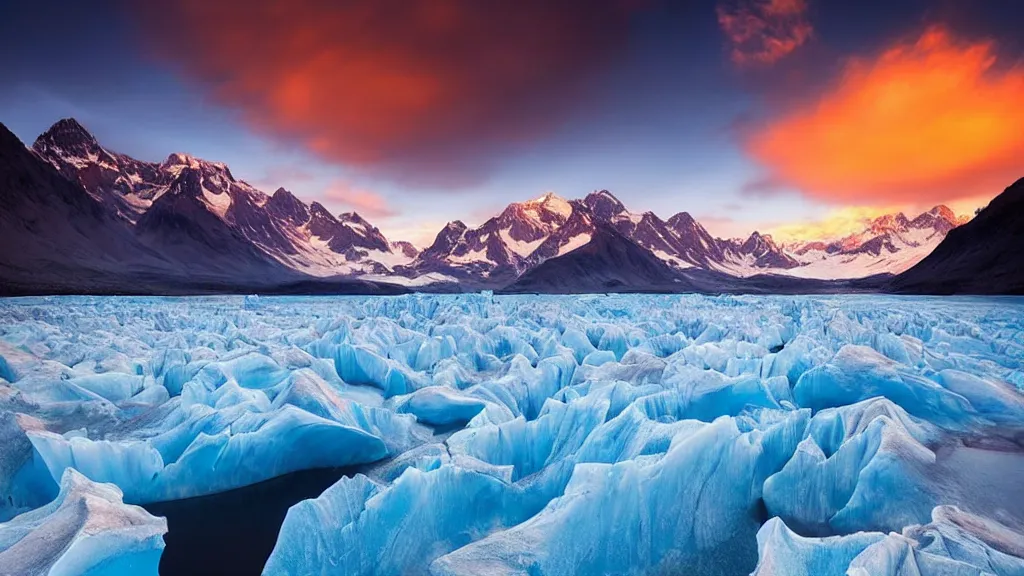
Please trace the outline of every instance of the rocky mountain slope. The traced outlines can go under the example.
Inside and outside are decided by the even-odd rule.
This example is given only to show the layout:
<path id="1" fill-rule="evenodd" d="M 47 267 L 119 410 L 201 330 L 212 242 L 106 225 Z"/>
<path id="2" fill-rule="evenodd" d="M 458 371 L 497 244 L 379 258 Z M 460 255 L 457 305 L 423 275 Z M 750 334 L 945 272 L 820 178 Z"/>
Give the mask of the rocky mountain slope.
<path id="1" fill-rule="evenodd" d="M 195 209 L 169 226 L 161 226 L 161 237 L 140 233 L 112 207 L 74 182 L 70 181 L 29 151 L 6 127 L 0 125 L 0 222 L 4 231 L 0 236 L 0 265 L 5 293 L 36 290 L 58 292 L 81 290 L 120 291 L 151 282 L 166 285 L 219 285 L 256 278 L 273 277 L 282 282 L 297 280 L 299 275 L 253 250 L 239 250 L 228 259 L 219 257 L 224 246 L 234 247 L 243 240 L 228 230 L 215 228 L 199 231 L 202 226 Z M 173 192 L 163 204 L 194 205 L 187 193 L 197 176 L 188 173 L 172 182 Z"/>
<path id="2" fill-rule="evenodd" d="M 672 267 L 609 226 L 601 224 L 594 229 L 591 237 L 586 244 L 563 255 L 548 259 L 525 273 L 507 288 L 506 292 L 547 292 L 570 293 L 627 292 L 676 292 L 691 289 Z"/>
<path id="3" fill-rule="evenodd" d="M 355 213 L 333 215 L 321 204 L 314 202 L 308 205 L 283 188 L 269 195 L 234 177 L 225 164 L 203 160 L 181 153 L 172 153 L 161 163 L 144 162 L 106 149 L 75 119 L 64 119 L 55 124 L 35 141 L 31 149 L 66 177 L 86 189 L 93 198 L 130 223 L 144 223 L 149 235 L 154 221 L 197 219 L 205 226 L 228 227 L 254 248 L 290 269 L 315 276 L 324 276 L 390 273 L 392 267 L 413 259 L 407 247 L 394 247 L 377 229 Z M 191 172 L 188 202 L 160 200 L 169 193 L 178 194 L 181 190 L 179 178 L 185 171 Z M 154 208 L 158 209 L 155 216 L 145 217 Z M 193 229 L 201 224 L 192 222 Z"/>
<path id="4" fill-rule="evenodd" d="M 218 212 L 222 198 L 212 197 L 206 183 L 212 178 L 200 168 L 184 167 L 155 194 L 145 200 L 147 209 L 133 213 L 135 190 L 118 188 L 119 177 L 98 179 L 114 186 L 96 185 L 91 192 L 82 186 L 75 172 L 60 171 L 24 144 L 0 123 L 0 254 L 0 295 L 85 293 L 92 294 L 158 294 L 218 292 L 357 293 L 369 294 L 402 292 L 402 288 L 342 278 L 318 279 L 291 268 L 260 249 Z M 109 155 L 103 161 L 124 161 L 124 157 Z M 128 198 L 123 202 L 114 199 L 114 193 Z M 77 165 L 69 160 L 64 166 L 69 170 Z M 84 166 L 84 175 L 96 172 Z"/>
<path id="5" fill-rule="evenodd" d="M 893 289 L 901 292 L 939 294 L 967 293 L 972 294 L 1024 294 L 1024 177 L 1001 193 L 971 221 L 949 232 L 942 242 L 924 259 L 894 279 L 892 285 Z"/>

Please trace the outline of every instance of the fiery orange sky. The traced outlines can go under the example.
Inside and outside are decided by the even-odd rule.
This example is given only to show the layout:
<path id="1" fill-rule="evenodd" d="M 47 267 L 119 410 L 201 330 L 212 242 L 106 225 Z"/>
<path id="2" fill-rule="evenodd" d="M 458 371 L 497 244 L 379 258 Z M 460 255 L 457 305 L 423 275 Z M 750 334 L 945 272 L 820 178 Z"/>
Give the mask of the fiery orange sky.
<path id="1" fill-rule="evenodd" d="M 809 197 L 839 204 L 865 205 L 922 204 L 954 201 L 977 195 L 993 195 L 1021 175 L 1024 144 L 1024 70 L 1018 62 L 999 61 L 992 42 L 959 40 L 944 28 L 935 25 L 913 39 L 897 42 L 872 57 L 852 58 L 845 63 L 836 82 L 815 99 L 766 122 L 748 138 L 747 147 L 750 154 L 767 168 L 773 179 L 796 188 Z"/>
<path id="2" fill-rule="evenodd" d="M 823 218 L 801 222 L 780 224 L 767 227 L 764 231 L 772 235 L 777 240 L 783 242 L 829 240 L 837 240 L 862 231 L 875 219 L 884 215 L 900 212 L 911 219 L 932 207 L 925 208 L 915 205 L 880 205 L 878 206 L 848 206 L 835 208 Z M 982 199 L 973 199 L 963 203 L 947 203 L 957 216 L 971 216 L 976 208 L 982 206 L 987 202 L 987 198 Z"/>

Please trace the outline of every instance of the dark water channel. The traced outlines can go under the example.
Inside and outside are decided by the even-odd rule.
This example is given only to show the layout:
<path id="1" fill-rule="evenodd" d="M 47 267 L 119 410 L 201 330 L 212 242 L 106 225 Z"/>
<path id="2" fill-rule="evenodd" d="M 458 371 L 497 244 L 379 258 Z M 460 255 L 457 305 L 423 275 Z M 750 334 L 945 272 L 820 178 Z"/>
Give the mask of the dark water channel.
<path id="1" fill-rule="evenodd" d="M 305 499 L 316 497 L 342 477 L 354 474 L 358 470 L 349 468 L 332 468 L 300 471 L 241 488 L 206 496 L 144 505 L 151 514 L 168 518 L 168 533 L 164 536 L 166 545 L 159 567 L 161 576 L 196 575 L 259 575 L 273 549 L 282 523 L 289 507 Z"/>

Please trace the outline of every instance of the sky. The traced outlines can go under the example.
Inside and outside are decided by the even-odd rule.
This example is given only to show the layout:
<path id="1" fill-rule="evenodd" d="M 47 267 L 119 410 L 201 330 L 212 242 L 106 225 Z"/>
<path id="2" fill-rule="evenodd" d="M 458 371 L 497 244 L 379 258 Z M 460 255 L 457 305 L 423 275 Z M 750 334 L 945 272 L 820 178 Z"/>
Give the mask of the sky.
<path id="1" fill-rule="evenodd" d="M 831 238 L 855 231 L 873 216 L 898 209 L 913 215 L 940 203 L 970 214 L 1024 174 L 1024 2 L 1017 0 L 687 0 L 295 0 L 281 3 L 268 0 L 0 0 L 0 121 L 28 144 L 60 117 L 75 117 L 109 149 L 156 162 L 177 151 L 228 164 L 234 175 L 269 193 L 281 186 L 336 212 L 356 210 L 390 237 L 426 246 L 449 219 L 477 225 L 506 205 L 552 191 L 569 199 L 607 188 L 635 212 L 652 211 L 664 217 L 687 210 L 717 236 L 738 238 L 758 229 L 782 240 Z"/>

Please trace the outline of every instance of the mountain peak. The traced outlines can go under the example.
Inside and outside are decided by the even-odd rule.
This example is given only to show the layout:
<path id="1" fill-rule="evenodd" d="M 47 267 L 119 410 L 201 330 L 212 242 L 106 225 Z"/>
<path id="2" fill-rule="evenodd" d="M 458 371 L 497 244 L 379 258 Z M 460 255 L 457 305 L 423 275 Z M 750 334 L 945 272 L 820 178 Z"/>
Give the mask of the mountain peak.
<path id="1" fill-rule="evenodd" d="M 69 117 L 61 119 L 56 122 L 42 134 L 38 137 L 41 139 L 59 137 L 68 137 L 82 140 L 95 141 L 94 136 L 73 117 Z"/>
<path id="2" fill-rule="evenodd" d="M 755 230 L 750 235 L 741 246 L 741 250 L 746 253 L 751 253 L 759 256 L 768 252 L 777 252 L 781 253 L 781 251 L 770 234 L 763 234 Z"/>
<path id="3" fill-rule="evenodd" d="M 568 201 L 553 192 L 549 191 L 539 197 L 520 204 L 524 207 L 529 208 L 540 207 L 552 213 L 557 214 L 563 217 L 568 217 L 572 212 L 572 206 Z"/>
<path id="4" fill-rule="evenodd" d="M 680 212 L 670 217 L 667 221 L 668 224 L 673 227 L 686 226 L 691 226 L 697 222 L 695 220 L 690 213 L 683 211 L 685 212 Z"/>
<path id="5" fill-rule="evenodd" d="M 339 212 L 338 217 L 339 221 L 357 223 L 362 224 L 367 222 L 356 212 L 352 211 L 340 213 Z"/>
<path id="6" fill-rule="evenodd" d="M 202 159 L 187 153 L 176 152 L 170 154 L 162 164 L 162 167 L 166 168 L 187 167 L 196 169 L 200 169 L 205 172 L 223 172 L 230 176 L 230 171 L 225 163 L 219 162 L 214 162 Z"/>
<path id="7" fill-rule="evenodd" d="M 928 211 L 927 213 L 937 217 L 939 217 L 951 223 L 955 223 L 959 220 L 951 208 L 945 205 L 937 205 Z"/>
<path id="8" fill-rule="evenodd" d="M 952 229 L 964 223 L 950 208 L 944 205 L 937 205 L 931 209 L 922 213 L 909 223 L 910 227 L 922 229 L 932 229 L 943 232 L 947 232 Z"/>
<path id="9" fill-rule="evenodd" d="M 552 191 L 548 191 L 539 197 L 525 202 L 527 204 L 543 204 L 555 199 L 562 199 Z"/>
<path id="10" fill-rule="evenodd" d="M 593 191 L 584 198 L 583 202 L 599 219 L 606 220 L 627 210 L 620 200 L 607 190 Z"/>
<path id="11" fill-rule="evenodd" d="M 70 117 L 59 120 L 37 138 L 32 147 L 38 152 L 52 152 L 57 149 L 72 155 L 80 155 L 84 156 L 99 148 L 99 144 L 93 135 L 87 130 L 75 119 Z"/>
<path id="12" fill-rule="evenodd" d="M 393 250 L 397 250 L 403 255 L 408 258 L 414 258 L 419 255 L 419 250 L 411 243 L 407 241 L 394 241 L 390 243 Z"/>
<path id="13" fill-rule="evenodd" d="M 758 231 L 759 230 L 755 230 L 749 235 L 748 240 L 765 241 L 763 242 L 773 243 L 773 237 L 769 234 L 763 234 Z"/>
<path id="14" fill-rule="evenodd" d="M 266 207 L 272 214 L 290 221 L 293 225 L 300 225 L 309 219 L 309 211 L 303 203 L 289 191 L 281 187 L 276 190 L 271 196 L 267 202 Z"/>
<path id="15" fill-rule="evenodd" d="M 312 201 L 309 206 L 309 209 L 312 216 L 330 221 L 336 221 L 336 218 L 322 204 L 317 201 Z"/>
<path id="16" fill-rule="evenodd" d="M 361 228 L 365 231 L 369 232 L 377 229 L 373 226 L 360 215 L 357 212 L 351 211 L 349 212 L 345 212 L 338 214 L 337 219 L 344 224 L 350 225 L 354 227 Z"/>
<path id="17" fill-rule="evenodd" d="M 870 229 L 873 234 L 883 234 L 888 232 L 904 230 L 910 223 L 906 216 L 901 212 L 886 214 L 876 218 L 871 222 Z"/>
<path id="18" fill-rule="evenodd" d="M 425 257 L 432 260 L 441 260 L 448 256 L 467 230 L 466 224 L 459 220 L 455 220 L 447 223 L 443 229 L 438 232 L 432 244 L 420 253 L 420 257 Z"/>
<path id="19" fill-rule="evenodd" d="M 183 166 L 195 168 L 199 166 L 200 160 L 186 153 L 175 152 L 170 154 L 164 162 L 164 166 Z"/>

